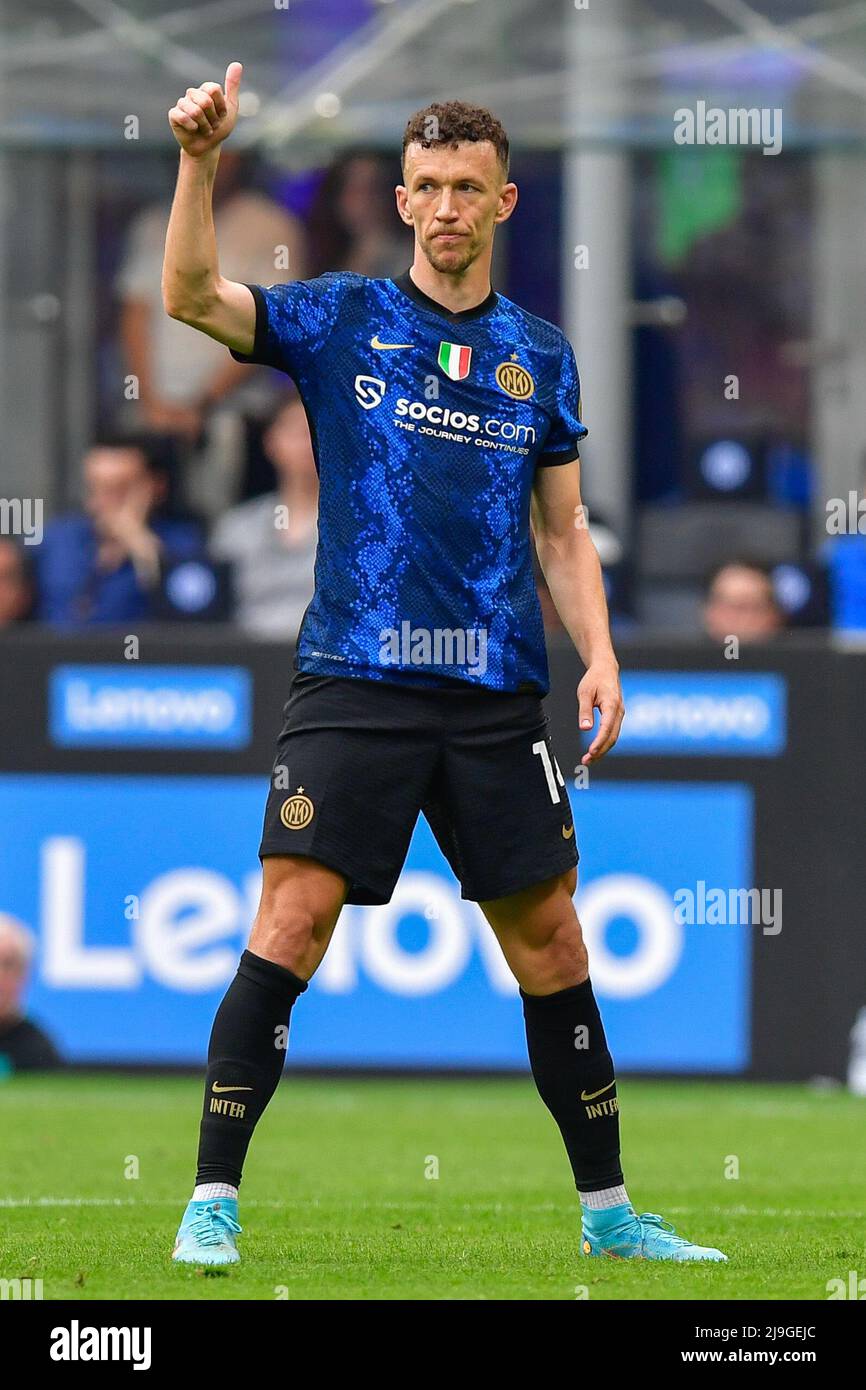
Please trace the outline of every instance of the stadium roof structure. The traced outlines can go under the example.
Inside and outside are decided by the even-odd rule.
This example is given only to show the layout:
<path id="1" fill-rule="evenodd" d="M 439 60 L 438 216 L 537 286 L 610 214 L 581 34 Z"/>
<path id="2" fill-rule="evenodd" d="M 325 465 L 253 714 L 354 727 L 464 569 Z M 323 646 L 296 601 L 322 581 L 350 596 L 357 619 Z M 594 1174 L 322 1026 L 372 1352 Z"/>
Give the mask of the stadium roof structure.
<path id="1" fill-rule="evenodd" d="M 9 147 L 116 147 L 126 116 L 137 116 L 142 145 L 159 146 L 171 142 L 165 112 L 185 87 L 222 74 L 229 59 L 241 58 L 246 69 L 241 140 L 291 164 L 353 141 L 393 143 L 411 111 L 431 100 L 459 96 L 490 105 L 502 116 L 516 145 L 557 148 L 588 140 L 639 145 L 670 144 L 674 109 L 703 100 L 713 106 L 784 107 L 786 145 L 866 144 L 866 0 L 63 0 L 5 0 L 0 27 L 0 142 Z"/>

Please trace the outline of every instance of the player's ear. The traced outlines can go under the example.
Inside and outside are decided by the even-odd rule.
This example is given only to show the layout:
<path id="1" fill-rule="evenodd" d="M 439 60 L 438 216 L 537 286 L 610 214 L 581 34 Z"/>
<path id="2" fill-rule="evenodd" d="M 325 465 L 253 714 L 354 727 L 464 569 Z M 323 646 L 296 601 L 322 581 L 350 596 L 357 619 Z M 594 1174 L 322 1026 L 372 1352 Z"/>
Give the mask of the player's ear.
<path id="1" fill-rule="evenodd" d="M 398 185 L 395 189 L 396 200 L 398 213 L 401 219 L 408 225 L 413 225 L 413 218 L 408 206 L 408 189 L 403 185 Z"/>
<path id="2" fill-rule="evenodd" d="M 500 191 L 499 209 L 495 219 L 497 224 L 508 220 L 516 207 L 518 199 L 518 190 L 515 183 L 505 183 Z"/>

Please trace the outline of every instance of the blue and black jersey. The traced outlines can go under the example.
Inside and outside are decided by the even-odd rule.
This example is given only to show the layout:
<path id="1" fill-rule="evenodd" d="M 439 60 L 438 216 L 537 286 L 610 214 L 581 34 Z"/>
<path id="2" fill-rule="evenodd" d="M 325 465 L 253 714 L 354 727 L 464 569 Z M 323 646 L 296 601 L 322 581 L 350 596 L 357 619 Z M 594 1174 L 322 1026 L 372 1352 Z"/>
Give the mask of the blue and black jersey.
<path id="1" fill-rule="evenodd" d="M 587 431 L 580 418 L 580 387 L 573 351 L 561 330 L 493 292 L 472 310 L 453 313 L 416 288 L 408 273 L 397 279 L 371 279 L 352 273 L 330 273 L 313 280 L 251 288 L 256 304 L 255 344 L 249 357 L 234 356 L 284 370 L 298 386 L 309 419 L 320 480 L 319 529 L 314 595 L 301 627 L 296 662 L 299 671 L 435 687 L 461 681 L 499 691 L 546 692 L 549 683 L 542 620 L 533 577 L 529 519 L 535 469 L 572 462 Z"/>

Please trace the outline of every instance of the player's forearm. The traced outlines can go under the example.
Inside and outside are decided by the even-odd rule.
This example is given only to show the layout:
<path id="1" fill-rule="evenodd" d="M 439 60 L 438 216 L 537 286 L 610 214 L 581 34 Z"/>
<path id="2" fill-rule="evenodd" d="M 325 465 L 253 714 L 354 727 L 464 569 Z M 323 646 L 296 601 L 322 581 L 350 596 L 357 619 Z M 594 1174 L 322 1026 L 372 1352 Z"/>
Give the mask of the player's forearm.
<path id="1" fill-rule="evenodd" d="M 540 564 L 554 604 L 561 620 L 586 667 L 602 663 L 618 667 L 611 639 L 607 604 L 603 585 L 601 567 L 596 549 L 587 531 L 576 529 L 568 536 L 549 538 L 537 537 L 537 550 Z"/>
<path id="2" fill-rule="evenodd" d="M 220 276 L 212 204 L 213 188 L 219 157 L 219 147 L 196 159 L 181 151 L 177 183 L 167 232 L 162 279 L 163 306 L 170 316 L 195 325 L 206 319 L 218 297 Z"/>

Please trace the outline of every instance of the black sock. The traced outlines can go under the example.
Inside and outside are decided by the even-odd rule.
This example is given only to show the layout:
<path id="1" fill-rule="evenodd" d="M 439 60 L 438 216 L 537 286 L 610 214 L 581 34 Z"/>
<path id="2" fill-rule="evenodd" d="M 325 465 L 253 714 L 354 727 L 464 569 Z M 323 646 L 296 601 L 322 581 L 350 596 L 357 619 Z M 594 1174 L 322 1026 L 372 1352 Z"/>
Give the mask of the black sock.
<path id="1" fill-rule="evenodd" d="M 544 996 L 527 995 L 521 990 L 530 1063 L 538 1092 L 561 1130 L 578 1190 L 586 1193 L 623 1184 L 620 1156 L 618 1109 L 614 1068 L 589 978 L 581 984 Z"/>
<path id="2" fill-rule="evenodd" d="M 224 1182 L 238 1187 L 247 1150 L 255 1126 L 275 1091 L 281 1075 L 287 1049 L 289 1016 L 294 1002 L 308 985 L 286 968 L 244 950 L 235 976 L 217 1011 L 210 1038 L 203 1115 L 201 1124 L 196 1183 Z"/>

